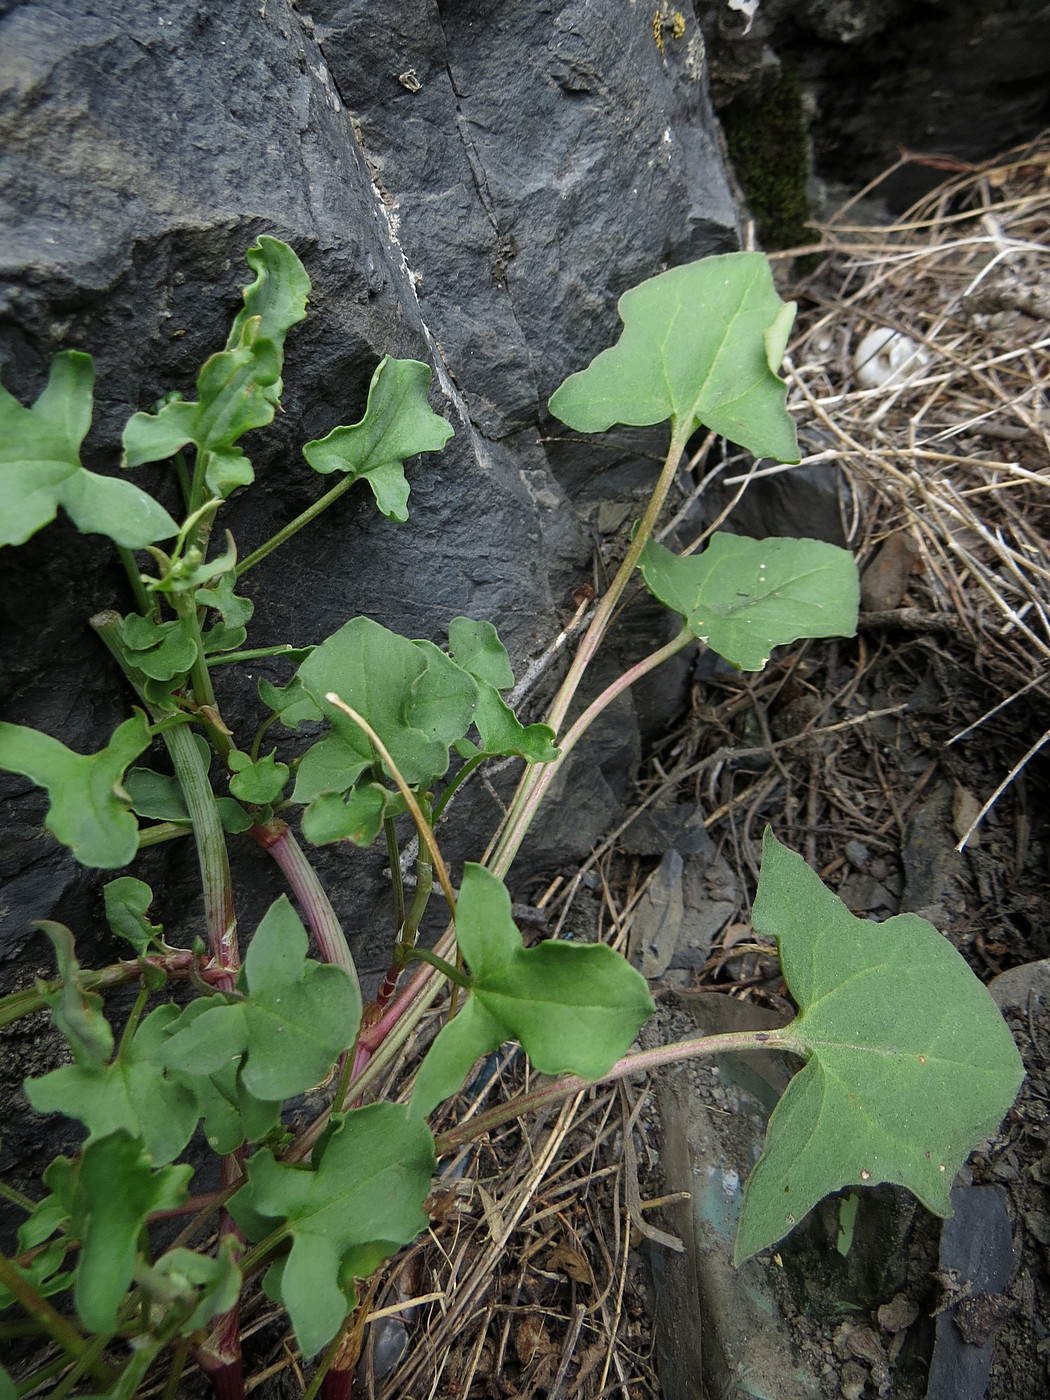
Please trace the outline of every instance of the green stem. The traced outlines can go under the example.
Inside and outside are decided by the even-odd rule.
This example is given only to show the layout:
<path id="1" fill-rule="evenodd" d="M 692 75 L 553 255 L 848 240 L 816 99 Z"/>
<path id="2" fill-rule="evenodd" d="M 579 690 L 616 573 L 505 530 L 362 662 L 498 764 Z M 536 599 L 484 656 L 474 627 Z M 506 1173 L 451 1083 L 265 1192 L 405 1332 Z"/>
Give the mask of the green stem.
<path id="1" fill-rule="evenodd" d="M 176 476 L 183 501 L 184 508 L 188 513 L 191 508 L 192 486 L 184 452 L 181 448 L 174 456 L 173 461 Z"/>
<path id="2" fill-rule="evenodd" d="M 210 738 L 221 759 L 225 760 L 233 746 L 230 736 L 215 722 L 218 718 L 218 707 L 202 642 L 197 606 L 189 593 L 177 593 L 172 596 L 171 601 L 184 630 L 193 642 L 195 655 L 189 674 L 196 705 L 208 727 Z"/>
<path id="3" fill-rule="evenodd" d="M 37 1203 L 4 1182 L 0 1179 L 0 1197 L 6 1200 L 29 1214 L 35 1211 Z"/>
<path id="4" fill-rule="evenodd" d="M 131 549 L 117 545 L 118 554 L 124 567 L 138 611 L 144 616 L 152 616 L 156 609 L 156 600 L 148 594 L 141 578 L 141 573 Z"/>
<path id="5" fill-rule="evenodd" d="M 446 787 L 434 805 L 432 816 L 432 824 L 436 825 L 442 814 L 457 791 L 462 785 L 486 760 L 489 755 L 479 754 L 466 762 Z"/>
<path id="6" fill-rule="evenodd" d="M 0 1254 L 0 1282 L 12 1295 L 22 1308 L 40 1323 L 59 1346 L 78 1362 L 90 1349 L 90 1344 L 72 1324 L 58 1313 L 26 1280 L 7 1255 Z M 116 1374 L 97 1357 L 87 1365 L 93 1377 L 105 1386 L 112 1385 Z"/>
<path id="7" fill-rule="evenodd" d="M 220 985 L 220 990 L 233 990 L 236 973 L 240 963 L 228 856 L 225 837 L 205 765 L 194 736 L 185 725 L 166 732 L 162 737 L 169 753 L 186 805 L 195 836 L 205 907 L 205 918 L 210 952 L 215 967 L 228 975 Z"/>
<path id="8" fill-rule="evenodd" d="M 275 646 L 252 649 L 240 650 L 230 653 L 211 656 L 206 659 L 207 666 L 211 668 L 236 662 L 248 661 L 275 656 L 285 655 L 296 650 L 291 644 L 280 644 Z"/>
<path id="9" fill-rule="evenodd" d="M 235 575 L 239 578 L 299 531 L 315 519 L 349 489 L 358 478 L 354 476 L 347 476 L 311 506 L 260 546 L 237 566 Z"/>
<path id="10" fill-rule="evenodd" d="M 617 605 L 649 540 L 674 479 L 688 439 L 688 430 L 674 424 L 669 449 L 658 481 L 624 559 L 607 591 L 600 601 L 546 720 L 557 736 L 587 668 L 607 632 Z M 526 769 L 512 803 L 504 829 L 488 863 L 491 870 L 502 877 L 506 875 L 527 832 L 536 810 L 535 791 L 540 785 L 546 791 L 564 758 L 564 754 L 549 765 L 534 765 Z"/>
<path id="11" fill-rule="evenodd" d="M 140 829 L 138 837 L 138 848 L 141 849 L 191 834 L 193 828 L 187 823 L 169 821 L 160 823 L 149 827 Z"/>
<path id="12" fill-rule="evenodd" d="M 427 907 L 433 887 L 433 866 L 426 848 L 421 846 L 417 860 L 416 873 L 416 886 L 412 902 L 406 917 L 400 940 L 401 946 L 406 947 L 414 946 L 421 921 Z"/>
<path id="13" fill-rule="evenodd" d="M 84 1353 L 74 1364 L 59 1384 L 51 1393 L 50 1400 L 62 1400 L 74 1387 L 82 1375 L 92 1367 L 101 1357 L 106 1347 L 113 1339 L 114 1333 L 104 1333 L 93 1336 Z"/>
<path id="14" fill-rule="evenodd" d="M 417 960 L 423 962 L 433 967 L 457 986 L 469 990 L 472 984 L 469 976 L 430 950 L 419 948 L 412 948 L 407 955 L 408 961 Z"/>
<path id="15" fill-rule="evenodd" d="M 95 991 L 104 990 L 138 980 L 143 974 L 143 964 L 157 968 L 170 976 L 187 978 L 195 974 L 218 984 L 225 975 L 209 969 L 197 972 L 194 955 L 190 950 L 178 950 L 172 953 L 116 963 L 99 970 L 81 970 L 78 974 L 78 984 L 81 989 Z M 0 999 L 0 1028 L 47 1007 L 45 996 L 34 988 L 9 994 Z M 62 989 L 63 979 L 55 979 L 42 984 L 45 992 L 49 994 Z"/>
<path id="16" fill-rule="evenodd" d="M 151 992 L 150 987 L 144 986 L 137 997 L 121 1037 L 117 1058 L 122 1059 L 126 1056 Z"/>
<path id="17" fill-rule="evenodd" d="M 526 1115 L 549 1103 L 590 1088 L 604 1085 L 690 1059 L 723 1054 L 767 1050 L 798 1052 L 799 1043 L 788 1033 L 790 1026 L 784 1031 L 759 1032 L 747 1031 L 697 1037 L 624 1057 L 599 1079 L 591 1081 L 575 1076 L 564 1076 L 477 1115 L 464 1125 L 437 1136 L 435 1146 L 438 1157 L 446 1154 L 508 1122 Z"/>

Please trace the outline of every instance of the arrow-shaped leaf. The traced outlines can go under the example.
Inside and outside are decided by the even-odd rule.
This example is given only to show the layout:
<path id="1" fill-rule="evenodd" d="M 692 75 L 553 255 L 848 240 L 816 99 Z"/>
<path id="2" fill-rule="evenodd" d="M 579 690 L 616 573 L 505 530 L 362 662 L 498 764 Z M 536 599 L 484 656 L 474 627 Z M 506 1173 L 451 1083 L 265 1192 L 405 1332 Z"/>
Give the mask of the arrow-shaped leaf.
<path id="1" fill-rule="evenodd" d="M 461 1012 L 440 1032 L 421 1066 L 410 1106 L 423 1115 L 460 1087 L 474 1061 L 509 1040 L 519 1040 L 536 1069 L 546 1074 L 574 1073 L 590 1079 L 600 1078 L 627 1049 L 654 1008 L 645 980 L 624 959 L 605 944 L 581 945 L 549 939 L 527 950 L 511 917 L 511 899 L 501 880 L 477 864 L 465 865 L 456 919 L 456 938 L 471 971 L 471 991 Z"/>
<path id="2" fill-rule="evenodd" d="M 619 299 L 618 310 L 625 327 L 617 344 L 599 354 L 587 369 L 570 376 L 550 400 L 550 411 L 572 428 L 587 432 L 603 431 L 614 424 L 651 425 L 668 419 L 686 437 L 703 424 L 758 455 L 792 463 L 800 460 L 794 426 L 785 409 L 786 385 L 776 376 L 796 309 L 778 298 L 764 254 L 744 252 L 712 257 L 668 270 L 630 289 Z"/>
<path id="3" fill-rule="evenodd" d="M 67 350 L 53 357 L 48 384 L 30 409 L 23 406 L 0 385 L 0 545 L 21 544 L 54 518 L 60 504 L 83 533 L 102 533 L 122 546 L 133 549 L 176 535 L 178 527 L 166 510 L 133 483 L 88 472 L 80 463 L 79 449 L 91 422 L 94 373 L 91 355 Z"/>
<path id="4" fill-rule="evenodd" d="M 128 1046 L 123 1046 L 111 1064 L 75 1064 L 61 1067 L 40 1078 L 25 1080 L 24 1089 L 30 1104 L 40 1113 L 61 1113 L 84 1124 L 89 1129 L 89 1143 L 123 1128 L 131 1138 L 140 1138 L 155 1165 L 165 1165 L 176 1158 L 188 1142 L 200 1117 L 195 1096 L 188 1088 L 165 1077 L 155 1059 L 167 1031 L 181 1013 L 175 1005 L 158 1006 L 142 1023 Z"/>
<path id="5" fill-rule="evenodd" d="M 855 635 L 859 602 L 859 579 L 855 562 L 850 552 L 819 540 L 771 538 L 762 541 L 716 532 L 702 554 L 680 557 L 654 541 L 647 542 L 639 563 L 649 591 L 685 618 L 689 628 L 701 641 L 740 669 L 757 671 L 765 667 L 772 647 L 802 638 Z"/>
<path id="6" fill-rule="evenodd" d="M 356 425 L 337 427 L 324 438 L 307 444 L 301 449 L 309 465 L 319 473 L 343 472 L 368 480 L 380 512 L 392 520 L 407 521 L 409 486 L 402 469 L 405 459 L 425 451 L 440 451 L 455 432 L 449 423 L 431 410 L 426 399 L 431 377 L 430 367 L 418 361 L 394 359 L 388 356 L 381 361 L 372 378 L 364 416 Z"/>
<path id="7" fill-rule="evenodd" d="M 278 1163 L 267 1149 L 257 1152 L 248 1165 L 248 1183 L 229 1203 L 230 1213 L 250 1238 L 258 1238 L 283 1220 L 292 1239 L 292 1248 L 276 1281 L 303 1353 L 312 1356 L 333 1337 L 352 1306 L 343 1266 L 349 1259 L 358 1268 L 374 1267 L 382 1256 L 411 1241 L 427 1224 L 422 1207 L 435 1166 L 432 1136 L 423 1124 L 401 1106 L 382 1102 L 346 1114 L 314 1153 L 315 1170 L 304 1171 Z M 380 1253 L 368 1246 L 385 1245 Z"/>
<path id="8" fill-rule="evenodd" d="M 125 866 L 133 859 L 138 847 L 138 826 L 131 812 L 131 800 L 122 785 L 126 767 L 150 745 L 148 721 L 141 710 L 118 727 L 105 748 L 90 756 L 73 752 L 57 740 L 31 728 L 0 722 L 0 768 L 23 775 L 47 790 L 50 801 L 45 826 L 63 844 L 70 848 L 82 866 L 107 869 Z"/>
<path id="9" fill-rule="evenodd" d="M 780 1239 L 824 1196 L 843 1187 L 890 1182 L 907 1187 L 934 1214 L 949 1216 L 952 1180 L 970 1152 L 995 1130 L 1013 1102 L 1023 1077 L 1022 1061 L 995 1003 L 952 944 L 921 917 L 905 913 L 878 924 L 856 918 L 807 865 L 766 831 L 753 923 L 756 931 L 776 937 L 786 981 L 800 1011 L 795 1021 L 776 1037 L 778 1043 L 809 1060 L 794 1078 L 770 1120 L 764 1151 L 747 1184 L 735 1248 L 738 1263 Z"/>
<path id="10" fill-rule="evenodd" d="M 247 1054 L 241 1072 L 246 1089 L 259 1100 L 278 1101 L 302 1092 L 323 1079 L 340 1053 L 353 1043 L 361 1015 L 360 997 L 352 980 L 341 968 L 307 959 L 307 934 L 287 898 L 282 895 L 269 909 L 252 938 L 241 975 L 244 994 L 232 1003 L 217 995 L 212 1005 L 179 1023 L 156 1055 L 166 1066 L 186 1074 L 212 1074 Z"/>

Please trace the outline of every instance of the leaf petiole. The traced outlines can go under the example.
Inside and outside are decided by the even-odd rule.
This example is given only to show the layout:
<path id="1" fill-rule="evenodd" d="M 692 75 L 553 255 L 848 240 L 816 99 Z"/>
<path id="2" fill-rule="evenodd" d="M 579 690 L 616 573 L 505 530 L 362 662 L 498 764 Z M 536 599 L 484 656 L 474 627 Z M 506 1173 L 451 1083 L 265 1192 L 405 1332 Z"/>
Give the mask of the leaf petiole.
<path id="1" fill-rule="evenodd" d="M 444 976 L 458 987 L 469 990 L 472 985 L 471 977 L 431 951 L 423 948 L 415 947 L 407 951 L 406 961 L 417 960 L 428 964 L 436 969 Z"/>

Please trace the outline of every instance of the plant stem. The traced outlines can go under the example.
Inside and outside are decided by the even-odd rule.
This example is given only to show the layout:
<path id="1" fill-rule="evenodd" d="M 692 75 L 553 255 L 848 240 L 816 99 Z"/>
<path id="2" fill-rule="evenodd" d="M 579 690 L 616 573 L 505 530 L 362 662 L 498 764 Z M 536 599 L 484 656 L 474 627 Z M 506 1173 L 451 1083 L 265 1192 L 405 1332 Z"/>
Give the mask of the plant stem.
<path id="1" fill-rule="evenodd" d="M 275 656 L 285 655 L 296 650 L 291 644 L 280 644 L 275 646 L 240 650 L 227 654 L 214 655 L 207 658 L 206 663 L 209 668 L 233 663 L 265 658 Z"/>
<path id="2" fill-rule="evenodd" d="M 339 482 L 317 501 L 260 546 L 237 566 L 235 574 L 238 578 L 319 516 L 326 509 L 348 490 L 358 477 L 348 476 Z"/>
<path id="3" fill-rule="evenodd" d="M 264 825 L 254 825 L 248 833 L 275 861 L 287 880 L 313 933 L 323 960 L 343 968 L 359 988 L 356 967 L 340 922 L 316 873 L 288 826 L 282 821 L 275 819 Z"/>
<path id="4" fill-rule="evenodd" d="M 434 805 L 432 816 L 432 823 L 436 825 L 442 814 L 459 788 L 486 760 L 487 755 L 479 754 L 466 762 L 446 787 Z"/>
<path id="5" fill-rule="evenodd" d="M 147 592 L 141 578 L 141 573 L 131 549 L 117 545 L 117 551 L 126 573 L 134 600 L 140 614 L 144 616 L 150 616 L 154 614 L 157 602 Z"/>
<path id="6" fill-rule="evenodd" d="M 409 960 L 417 960 L 428 964 L 433 967 L 451 982 L 464 989 L 469 989 L 472 984 L 469 976 L 430 950 L 418 948 L 413 948 L 408 954 Z"/>
<path id="7" fill-rule="evenodd" d="M 523 1116 L 553 1101 L 570 1096 L 590 1087 L 597 1087 L 689 1059 L 727 1053 L 763 1050 L 789 1051 L 799 1054 L 800 1044 L 790 1035 L 788 1026 L 784 1031 L 757 1032 L 753 1031 L 737 1032 L 692 1038 L 653 1050 L 635 1053 L 620 1060 L 599 1080 L 589 1081 L 574 1075 L 562 1077 L 476 1116 L 463 1126 L 436 1136 L 436 1152 L 439 1157 L 512 1120 Z"/>
<path id="8" fill-rule="evenodd" d="M 616 607 L 650 538 L 675 476 L 688 439 L 688 431 L 680 425 L 674 425 L 670 445 L 658 481 L 624 559 L 607 591 L 600 601 L 545 722 L 558 734 L 588 666 L 606 634 Z M 534 765 L 526 769 L 511 805 L 503 831 L 487 863 L 489 868 L 502 878 L 506 875 L 534 817 L 538 800 L 533 798 L 537 787 L 547 790 L 565 758 L 565 751 L 550 764 Z"/>
<path id="9" fill-rule="evenodd" d="M 78 985 L 85 990 L 98 991 L 135 981 L 143 975 L 143 965 L 157 968 L 170 976 L 187 978 L 194 974 L 217 986 L 226 974 L 216 969 L 195 967 L 195 955 L 189 950 L 179 950 L 168 954 L 147 956 L 139 959 L 120 962 L 99 970 L 81 970 L 78 974 Z M 0 999 L 0 1028 L 44 1008 L 48 1004 L 44 996 L 34 988 L 12 993 Z M 44 992 L 51 993 L 60 990 L 64 984 L 61 978 L 43 983 Z"/>
<path id="10" fill-rule="evenodd" d="M 227 847 L 214 796 L 203 760 L 194 736 L 185 725 L 163 733 L 162 737 L 170 755 L 194 831 L 205 906 L 205 918 L 210 952 L 214 966 L 228 976 L 216 983 L 220 990 L 232 991 L 240 962 Z"/>
<path id="11" fill-rule="evenodd" d="M 4 1182 L 0 1180 L 0 1198 L 6 1199 L 10 1203 L 29 1214 L 35 1211 L 37 1203 Z"/>
<path id="12" fill-rule="evenodd" d="M 180 822 L 166 821 L 146 828 L 140 829 L 138 837 L 138 848 L 141 849 L 191 834 L 193 829 L 189 824 Z"/>
<path id="13" fill-rule="evenodd" d="M 456 901 L 447 867 L 419 801 L 401 773 L 388 749 L 368 721 L 332 691 L 325 695 L 326 701 L 340 709 L 362 728 L 376 749 L 398 787 L 415 822 L 421 842 L 428 850 L 451 913 L 455 917 Z"/>
<path id="14" fill-rule="evenodd" d="M 559 744 L 559 759 L 549 764 L 537 765 L 534 771 L 534 780 L 512 813 L 504 830 L 499 849 L 490 866 L 494 874 L 504 877 L 535 816 L 537 808 L 558 774 L 560 766 L 600 713 L 639 679 L 665 662 L 695 640 L 688 628 L 684 628 L 674 639 L 621 675 L 600 694 L 575 721 Z"/>
<path id="15" fill-rule="evenodd" d="M 56 1311 L 48 1301 L 37 1292 L 7 1256 L 0 1253 L 0 1282 L 24 1309 L 43 1326 L 57 1344 L 78 1362 L 90 1351 L 90 1344 L 70 1322 Z M 95 1379 L 105 1386 L 112 1385 L 116 1374 L 97 1356 L 88 1362 L 88 1368 Z"/>

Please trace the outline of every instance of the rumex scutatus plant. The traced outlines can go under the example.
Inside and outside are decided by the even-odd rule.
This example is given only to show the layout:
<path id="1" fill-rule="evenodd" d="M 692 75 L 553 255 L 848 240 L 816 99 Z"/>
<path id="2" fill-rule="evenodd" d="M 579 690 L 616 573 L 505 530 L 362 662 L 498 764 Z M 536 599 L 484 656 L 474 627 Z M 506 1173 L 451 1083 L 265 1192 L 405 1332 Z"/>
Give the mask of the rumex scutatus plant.
<path id="1" fill-rule="evenodd" d="M 498 1124 L 592 1081 L 617 1078 L 692 1056 L 757 1047 L 792 1051 L 804 1061 L 770 1122 L 765 1150 L 748 1183 L 735 1251 L 741 1260 L 776 1242 L 824 1195 L 843 1186 L 897 1182 L 944 1215 L 954 1172 L 1012 1103 L 1021 1063 L 991 999 L 950 944 L 912 914 L 877 925 L 855 919 L 807 866 L 767 832 L 753 925 L 775 938 L 798 1015 L 783 1031 L 710 1037 L 628 1054 L 653 1005 L 645 981 L 610 947 L 549 940 L 527 947 L 514 924 L 504 877 L 561 764 L 598 713 L 638 678 L 697 640 L 741 669 L 760 670 L 776 644 L 855 632 L 858 588 L 851 555 L 821 541 L 713 536 L 702 553 L 680 557 L 654 541 L 654 527 L 693 434 L 703 425 L 760 456 L 798 460 L 780 366 L 795 308 L 780 303 L 760 254 L 729 254 L 663 272 L 621 298 L 622 336 L 552 396 L 551 411 L 576 431 L 670 423 L 668 455 L 621 567 L 596 609 L 544 723 L 522 725 L 504 699 L 514 676 L 491 619 L 453 618 L 445 646 L 399 636 L 361 616 L 316 645 L 248 648 L 244 574 L 362 478 L 386 517 L 407 520 L 406 458 L 440 450 L 453 431 L 427 404 L 428 367 L 385 357 L 374 373 L 362 419 L 302 448 L 308 467 L 340 479 L 319 501 L 246 558 L 213 528 L 226 499 L 254 478 L 238 439 L 271 421 L 280 398 L 285 336 L 305 316 L 310 280 L 289 247 L 264 236 L 246 254 L 254 274 L 224 348 L 203 364 L 192 399 L 177 393 L 126 423 L 123 468 L 170 461 L 181 503 L 181 521 L 125 476 L 95 476 L 79 462 L 92 411 L 93 361 L 76 350 L 56 354 L 46 388 L 28 409 L 0 388 L 0 544 L 20 545 L 64 509 L 80 530 L 109 536 L 126 568 L 131 606 L 89 619 L 131 700 L 131 714 L 93 755 L 29 728 L 0 723 L 0 765 L 48 791 L 47 829 L 87 867 L 124 870 L 146 844 L 190 836 L 204 893 L 202 934 L 190 949 L 168 946 L 144 881 L 122 874 L 104 887 L 106 919 L 134 956 L 98 971 L 81 968 L 69 929 L 41 922 L 54 947 L 58 976 L 0 1001 L 2 1024 L 45 1006 L 68 1042 L 72 1062 L 24 1085 L 33 1108 L 77 1120 L 87 1132 L 79 1153 L 52 1161 L 33 1200 L 0 1183 L 4 1197 L 24 1214 L 14 1256 L 0 1256 L 0 1303 L 24 1314 L 7 1328 L 52 1339 L 54 1354 L 15 1383 L 0 1367 L 0 1400 L 42 1387 L 128 1399 L 146 1379 L 165 1379 L 171 1396 L 191 1354 L 223 1397 L 243 1395 L 238 1310 L 242 1289 L 258 1284 L 285 1309 L 304 1357 L 320 1356 L 308 1394 L 346 1395 L 353 1367 L 342 1342 L 359 1283 L 426 1226 L 424 1206 L 438 1158 Z M 396 936 L 377 1000 L 363 1009 L 354 964 L 333 907 L 289 823 L 294 807 L 307 844 L 389 842 Z M 567 726 L 577 688 L 634 573 L 683 621 L 677 637 L 620 677 Z M 465 864 L 457 891 L 433 833 L 458 788 L 489 759 L 524 760 L 518 792 L 485 860 Z M 507 1041 L 518 1041 L 545 1083 L 434 1138 L 427 1116 L 461 1087 L 476 1061 Z M 248 938 L 238 931 L 226 841 L 252 839 L 275 860 L 289 885 Z M 283 687 L 260 679 L 255 735 L 232 735 L 216 702 L 211 672 L 266 655 L 283 656 L 295 669 Z M 450 1010 L 412 1081 L 397 1098 L 372 1102 L 409 1036 L 451 982 Z M 286 1103 L 334 1073 L 333 1107 L 297 1135 L 283 1127 Z M 194 1198 L 184 1150 L 198 1130 L 221 1160 L 220 1189 Z M 431 951 L 416 940 L 436 880 L 449 908 L 450 928 Z M 409 813 L 419 838 L 414 894 L 402 889 L 396 818 Z M 118 1039 L 106 1018 L 103 991 L 123 983 L 140 989 Z M 150 1221 L 184 1212 L 192 1219 L 175 1246 L 154 1247 Z M 271 735 L 310 724 L 318 738 L 287 762 Z M 170 774 L 147 766 L 158 745 L 167 751 Z M 193 982 L 194 999 L 170 997 L 174 979 Z M 217 1248 L 189 1247 L 218 1222 Z"/>

